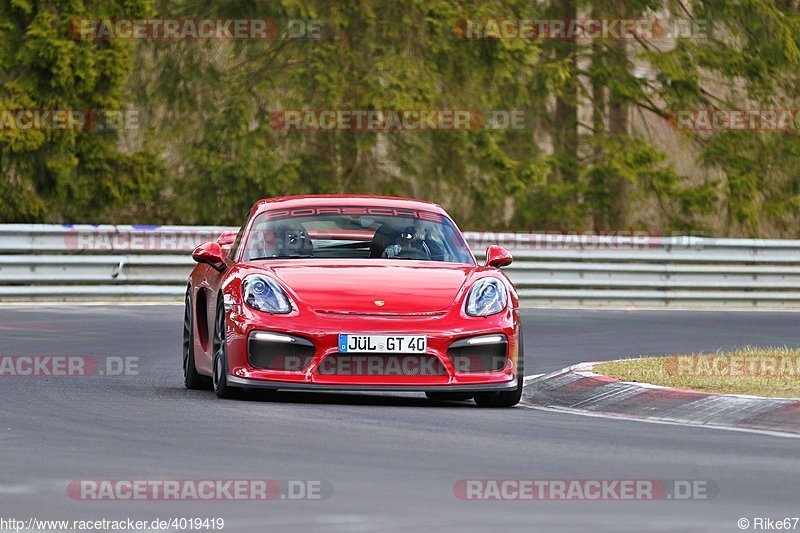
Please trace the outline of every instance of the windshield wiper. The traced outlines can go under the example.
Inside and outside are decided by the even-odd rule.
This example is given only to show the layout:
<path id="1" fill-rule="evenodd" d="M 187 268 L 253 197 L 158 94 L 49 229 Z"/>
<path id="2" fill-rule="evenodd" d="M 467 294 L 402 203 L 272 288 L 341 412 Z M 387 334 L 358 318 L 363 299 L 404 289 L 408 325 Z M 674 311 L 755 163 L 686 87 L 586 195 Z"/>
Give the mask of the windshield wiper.
<path id="1" fill-rule="evenodd" d="M 290 259 L 311 258 L 315 258 L 315 255 L 305 254 L 290 254 L 286 255 L 277 255 L 257 257 L 249 259 L 251 261 L 261 260 L 276 259 Z"/>

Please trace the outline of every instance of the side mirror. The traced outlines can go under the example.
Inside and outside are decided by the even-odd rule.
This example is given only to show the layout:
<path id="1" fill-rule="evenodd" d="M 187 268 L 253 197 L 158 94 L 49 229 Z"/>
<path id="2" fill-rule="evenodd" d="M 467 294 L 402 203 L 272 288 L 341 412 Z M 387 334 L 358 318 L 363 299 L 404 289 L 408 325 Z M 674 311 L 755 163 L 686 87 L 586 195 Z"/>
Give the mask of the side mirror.
<path id="1" fill-rule="evenodd" d="M 238 233 L 237 231 L 227 231 L 221 233 L 217 239 L 217 243 L 222 247 L 228 246 L 232 245 L 235 241 Z"/>
<path id="2" fill-rule="evenodd" d="M 224 253 L 218 242 L 208 242 L 200 245 L 193 251 L 192 256 L 195 261 L 199 263 L 208 264 L 220 272 L 224 271 L 227 267 L 224 262 Z"/>
<path id="3" fill-rule="evenodd" d="M 496 245 L 490 245 L 486 251 L 486 266 L 498 268 L 511 264 L 513 260 L 511 253 L 503 247 Z"/>

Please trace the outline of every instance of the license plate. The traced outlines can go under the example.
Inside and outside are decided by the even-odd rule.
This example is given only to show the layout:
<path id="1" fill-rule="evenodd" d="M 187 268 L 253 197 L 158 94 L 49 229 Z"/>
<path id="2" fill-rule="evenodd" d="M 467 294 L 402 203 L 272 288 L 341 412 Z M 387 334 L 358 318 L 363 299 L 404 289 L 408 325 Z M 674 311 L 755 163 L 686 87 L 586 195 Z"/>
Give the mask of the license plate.
<path id="1" fill-rule="evenodd" d="M 425 353 L 427 348 L 427 337 L 423 335 L 370 335 L 348 334 L 339 334 L 339 353 L 364 353 L 368 352 L 377 353 Z"/>

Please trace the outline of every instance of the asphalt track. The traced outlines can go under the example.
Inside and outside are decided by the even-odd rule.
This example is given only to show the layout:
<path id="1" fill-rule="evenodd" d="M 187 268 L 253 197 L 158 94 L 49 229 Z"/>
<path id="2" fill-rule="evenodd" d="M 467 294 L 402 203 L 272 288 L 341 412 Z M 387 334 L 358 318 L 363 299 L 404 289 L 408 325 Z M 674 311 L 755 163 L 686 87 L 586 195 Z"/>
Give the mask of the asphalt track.
<path id="1" fill-rule="evenodd" d="M 48 306 L 0 308 L 0 355 L 59 354 L 139 358 L 138 375 L 59 378 L 0 377 L 0 518 L 98 519 L 196 517 L 224 517 L 226 531 L 575 531 L 739 531 L 737 519 L 760 517 L 776 519 L 800 516 L 800 439 L 700 428 L 598 418 L 525 408 L 486 411 L 469 404 L 431 403 L 419 395 L 284 393 L 275 398 L 219 401 L 209 392 L 186 391 L 181 384 L 180 356 L 181 306 Z M 699 350 L 710 351 L 744 345 L 800 345 L 800 315 L 786 313 L 529 310 L 524 313 L 528 373 L 543 373 L 582 361 L 630 355 Z M 325 500 L 210 502 L 138 501 L 78 501 L 67 497 L 67 482 L 78 479 L 255 479 L 325 480 L 333 486 L 332 496 Z M 588 479 L 709 480 L 720 490 L 711 500 L 617 501 L 465 501 L 455 498 L 452 486 L 460 479 Z"/>

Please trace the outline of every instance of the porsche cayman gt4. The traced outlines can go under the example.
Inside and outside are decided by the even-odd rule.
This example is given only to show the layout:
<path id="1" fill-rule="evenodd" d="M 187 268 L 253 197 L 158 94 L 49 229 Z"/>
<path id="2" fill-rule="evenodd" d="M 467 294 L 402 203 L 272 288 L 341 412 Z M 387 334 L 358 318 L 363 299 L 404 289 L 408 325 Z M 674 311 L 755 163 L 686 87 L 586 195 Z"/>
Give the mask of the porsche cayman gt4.
<path id="1" fill-rule="evenodd" d="M 508 407 L 519 403 L 523 385 L 523 344 L 519 321 L 517 292 L 500 268 L 511 263 L 511 253 L 497 245 L 488 247 L 485 264 L 479 265 L 458 228 L 439 205 L 410 199 L 364 196 L 326 195 L 264 199 L 255 204 L 238 233 L 223 233 L 216 242 L 203 243 L 192 252 L 197 264 L 190 276 L 185 301 L 183 361 L 186 388 L 212 388 L 218 397 L 227 398 L 242 389 L 349 391 L 422 391 L 434 400 L 474 400 L 481 407 Z"/>

